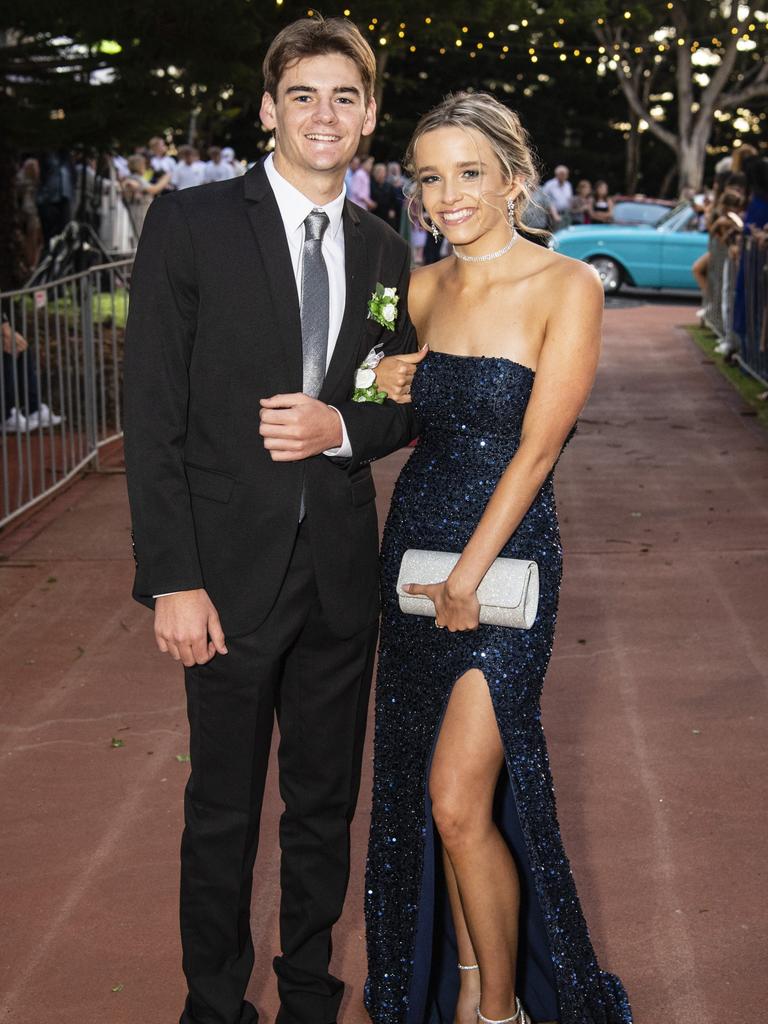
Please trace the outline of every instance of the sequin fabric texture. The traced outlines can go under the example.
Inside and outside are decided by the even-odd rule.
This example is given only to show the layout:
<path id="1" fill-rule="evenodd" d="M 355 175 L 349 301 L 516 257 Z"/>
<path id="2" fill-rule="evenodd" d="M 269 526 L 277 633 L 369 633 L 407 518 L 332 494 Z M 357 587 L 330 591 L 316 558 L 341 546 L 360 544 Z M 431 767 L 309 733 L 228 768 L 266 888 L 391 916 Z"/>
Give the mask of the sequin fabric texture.
<path id="1" fill-rule="evenodd" d="M 505 750 L 506 764 L 535 889 L 546 928 L 561 1024 L 631 1024 L 631 1010 L 621 982 L 598 967 L 559 832 L 552 781 L 540 718 L 540 697 L 553 642 L 562 564 L 562 555 L 551 473 L 501 555 L 536 560 L 540 574 L 540 609 L 530 631 L 483 625 L 474 632 L 453 634 L 436 629 L 432 618 L 405 615 L 399 611 L 395 586 L 403 553 L 407 548 L 462 551 L 519 444 L 522 422 L 535 378 L 532 369 L 507 359 L 457 356 L 431 351 L 414 378 L 412 395 L 421 430 L 420 441 L 397 481 L 382 547 L 382 625 L 376 697 L 373 809 L 366 879 L 366 915 L 369 961 L 366 1004 L 374 1024 L 416 1024 L 408 1002 L 417 952 L 415 948 L 426 834 L 425 790 L 431 753 L 453 683 L 470 668 L 480 668 L 487 679 Z"/>

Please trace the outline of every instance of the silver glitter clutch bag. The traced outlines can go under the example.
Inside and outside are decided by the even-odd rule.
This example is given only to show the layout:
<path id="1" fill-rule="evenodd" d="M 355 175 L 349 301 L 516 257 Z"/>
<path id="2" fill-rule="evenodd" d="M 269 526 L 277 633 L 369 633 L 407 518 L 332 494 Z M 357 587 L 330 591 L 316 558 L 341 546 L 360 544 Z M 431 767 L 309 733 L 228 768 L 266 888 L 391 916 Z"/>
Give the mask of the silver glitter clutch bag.
<path id="1" fill-rule="evenodd" d="M 480 624 L 529 629 L 536 618 L 539 594 L 539 577 L 537 563 L 529 560 L 500 557 L 494 561 L 478 587 L 477 594 L 480 605 Z M 397 582 L 397 592 L 401 611 L 407 614 L 435 617 L 435 606 L 427 597 L 410 595 L 401 588 L 407 583 L 432 584 L 446 580 L 461 555 L 446 552 L 409 549 L 404 553 Z"/>

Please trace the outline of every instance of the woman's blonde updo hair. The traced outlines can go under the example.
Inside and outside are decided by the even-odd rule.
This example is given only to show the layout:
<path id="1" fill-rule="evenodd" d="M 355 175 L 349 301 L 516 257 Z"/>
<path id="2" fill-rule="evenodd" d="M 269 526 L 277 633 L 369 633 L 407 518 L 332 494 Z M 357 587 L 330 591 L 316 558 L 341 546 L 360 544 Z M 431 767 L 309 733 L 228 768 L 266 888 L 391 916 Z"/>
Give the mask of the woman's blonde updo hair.
<path id="1" fill-rule="evenodd" d="M 514 215 L 515 227 L 529 234 L 549 235 L 547 231 L 526 226 L 522 220 L 523 211 L 531 202 L 539 182 L 539 174 L 527 131 L 522 126 L 519 116 L 490 94 L 483 92 L 459 92 L 447 95 L 444 100 L 420 118 L 407 149 L 404 161 L 405 168 L 412 181 L 408 196 L 411 209 L 417 204 L 418 218 L 423 227 L 429 230 L 431 226 L 425 223 L 420 184 L 415 163 L 415 147 L 422 136 L 436 129 L 448 126 L 475 130 L 486 138 L 497 158 L 505 178 L 511 184 L 516 181 L 522 183 L 522 189 L 516 200 Z"/>

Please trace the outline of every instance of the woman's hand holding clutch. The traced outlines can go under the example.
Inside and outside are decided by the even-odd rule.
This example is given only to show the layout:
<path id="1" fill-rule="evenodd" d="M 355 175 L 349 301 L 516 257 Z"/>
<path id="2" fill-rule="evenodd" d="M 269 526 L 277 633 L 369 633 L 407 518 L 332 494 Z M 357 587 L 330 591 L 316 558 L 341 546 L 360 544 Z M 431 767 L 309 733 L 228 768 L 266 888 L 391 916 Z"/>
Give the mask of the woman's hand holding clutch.
<path id="1" fill-rule="evenodd" d="M 402 588 L 412 595 L 427 597 L 434 605 L 436 610 L 435 625 L 439 628 L 446 628 L 451 632 L 475 630 L 479 627 L 480 604 L 475 591 L 456 591 L 448 580 L 434 584 L 407 584 Z"/>

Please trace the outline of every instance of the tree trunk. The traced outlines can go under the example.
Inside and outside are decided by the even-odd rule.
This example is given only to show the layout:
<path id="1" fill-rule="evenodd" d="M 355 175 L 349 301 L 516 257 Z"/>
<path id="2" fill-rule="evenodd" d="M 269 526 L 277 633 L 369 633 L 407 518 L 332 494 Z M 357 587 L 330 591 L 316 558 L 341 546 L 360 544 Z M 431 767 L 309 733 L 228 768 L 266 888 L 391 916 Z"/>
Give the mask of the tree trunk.
<path id="1" fill-rule="evenodd" d="M 626 194 L 630 195 L 637 192 L 640 169 L 640 155 L 641 137 L 638 129 L 639 119 L 631 110 L 629 116 L 631 126 L 625 146 L 625 177 L 624 186 Z"/>
<path id="2" fill-rule="evenodd" d="M 698 191 L 702 188 L 706 150 L 706 139 L 702 138 L 702 133 L 696 132 L 692 140 L 683 140 L 681 144 L 678 164 L 679 168 L 679 191 L 686 187 L 692 187 Z"/>
<path id="3" fill-rule="evenodd" d="M 187 145 L 195 145 L 197 136 L 197 125 L 199 108 L 195 105 L 190 109 L 190 113 L 188 126 L 187 141 Z"/>

